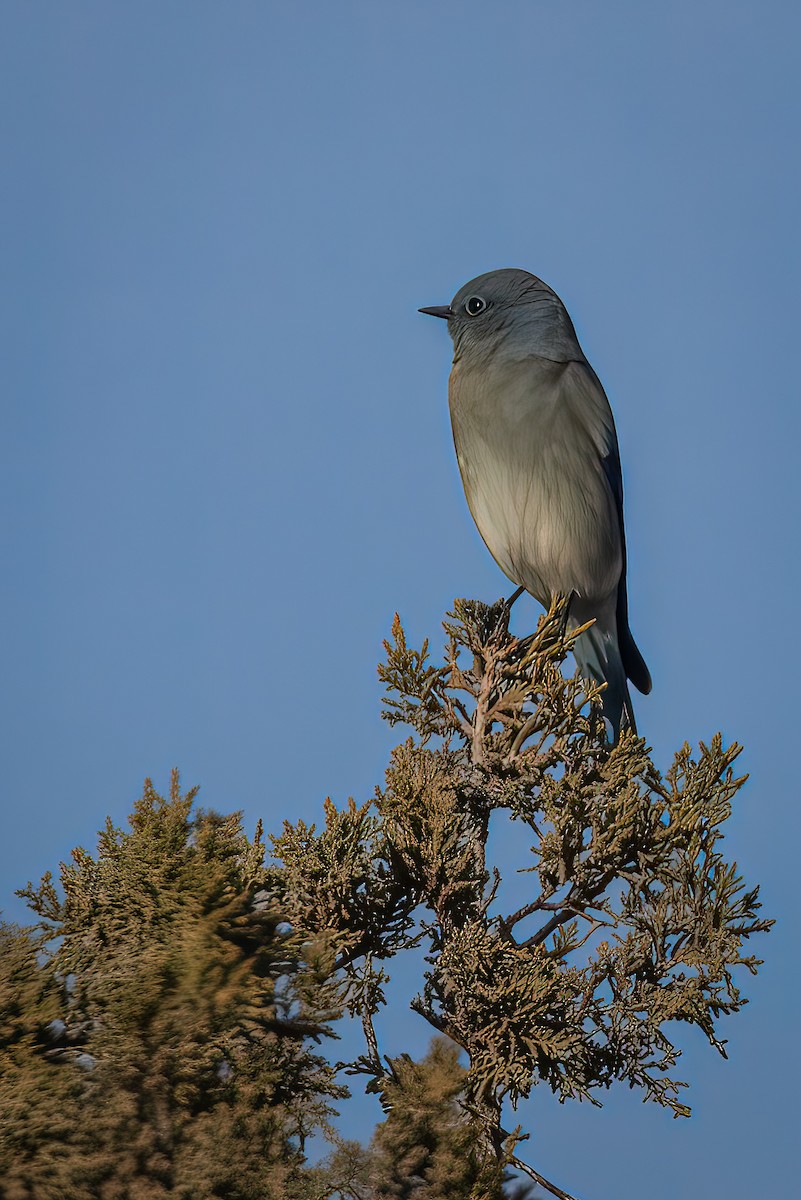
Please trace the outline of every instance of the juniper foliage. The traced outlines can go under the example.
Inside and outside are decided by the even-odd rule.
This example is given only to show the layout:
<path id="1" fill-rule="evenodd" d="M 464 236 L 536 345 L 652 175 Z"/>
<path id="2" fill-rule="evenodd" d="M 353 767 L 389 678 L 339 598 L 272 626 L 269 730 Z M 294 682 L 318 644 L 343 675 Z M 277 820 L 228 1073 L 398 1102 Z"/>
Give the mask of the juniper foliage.
<path id="1" fill-rule="evenodd" d="M 387 1116 L 376 1129 L 368 1147 L 344 1141 L 319 1171 L 322 1186 L 318 1195 L 332 1194 L 345 1200 L 503 1200 L 524 1195 L 519 1187 L 510 1189 L 503 1163 L 487 1152 L 476 1134 L 476 1121 L 462 1103 L 467 1073 L 459 1061 L 458 1047 L 443 1037 L 434 1038 L 427 1055 L 417 1063 L 406 1053 L 388 1061 L 383 1098 Z"/>
<path id="2" fill-rule="evenodd" d="M 520 1157 L 521 1129 L 507 1129 L 508 1110 L 540 1084 L 562 1099 L 598 1099 L 617 1080 L 678 1115 L 687 1115 L 674 1029 L 693 1025 L 724 1055 L 721 1020 L 745 1005 L 740 979 L 759 968 L 748 941 L 773 923 L 759 916 L 758 888 L 747 887 L 723 851 L 723 828 L 744 780 L 733 768 L 740 750 L 717 735 L 694 751 L 684 744 L 666 774 L 659 774 L 642 739 L 627 731 L 613 748 L 605 741 L 598 688 L 561 671 L 578 631 L 566 632 L 566 605 L 557 601 L 529 637 L 510 632 L 508 605 L 459 601 L 447 620 L 443 661 L 410 646 L 397 616 L 379 673 L 386 688 L 385 717 L 412 730 L 392 755 L 384 784 L 366 804 L 325 802 L 323 827 L 286 822 L 266 866 L 260 830 L 248 840 L 239 818 L 194 809 L 195 791 L 183 794 L 176 774 L 166 799 L 148 784 L 125 830 L 106 823 L 94 855 L 78 848 L 55 884 L 50 874 L 23 892 L 39 920 L 35 928 L 0 927 L 0 1191 L 3 1200 L 153 1200 L 165 1196 L 254 1200 L 497 1200 L 512 1195 L 509 1167 L 563 1200 L 571 1198 Z M 376 1028 L 394 959 L 421 946 L 428 964 L 413 1006 L 438 1036 L 424 1061 L 382 1055 Z M 348 1096 L 337 1069 L 378 1095 L 386 1115 L 367 1146 L 344 1142 L 330 1124 L 334 1105 Z M 345 1011 L 362 1022 L 365 1049 L 353 1061 L 332 1065 L 334 1024 Z M 491 857 L 489 833 L 509 821 L 528 856 L 521 875 Z M 337 1149 L 316 1167 L 306 1160 L 307 1139 L 322 1131 Z"/>
<path id="3" fill-rule="evenodd" d="M 741 748 L 717 735 L 694 751 L 685 743 L 664 776 L 654 767 L 644 741 L 628 730 L 613 748 L 605 741 L 598 688 L 560 669 L 579 631 L 567 632 L 565 603 L 557 600 L 530 637 L 510 633 L 508 605 L 458 601 L 445 626 L 446 642 L 442 663 L 432 662 L 427 641 L 419 650 L 409 645 L 397 615 L 379 674 L 386 687 L 385 717 L 413 732 L 393 753 L 384 785 L 370 805 L 326 806 L 324 828 L 288 824 L 272 845 L 279 865 L 268 871 L 269 886 L 295 928 L 330 942 L 343 980 L 345 1006 L 363 1022 L 366 1052 L 349 1069 L 364 1076 L 390 1109 L 398 1069 L 381 1055 L 373 1021 L 384 1003 L 388 960 L 422 942 L 429 967 L 413 1008 L 464 1051 L 470 1062 L 463 1101 L 497 1162 L 513 1163 L 556 1195 L 566 1195 L 517 1157 L 520 1130 L 510 1135 L 503 1126 L 504 1109 L 543 1083 L 561 1099 L 592 1100 L 619 1080 L 678 1115 L 688 1116 L 673 1030 L 679 1024 L 694 1026 L 725 1056 L 719 1021 L 745 1005 L 739 976 L 756 973 L 759 961 L 748 948 L 750 937 L 771 927 L 759 914 L 758 888 L 747 887 L 722 850 L 723 827 L 745 778 L 733 770 Z M 530 844 L 526 896 L 512 908 L 504 902 L 503 864 L 488 861 L 489 823 L 506 818 Z"/>
<path id="4" fill-rule="evenodd" d="M 189 1198 L 223 1196 L 238 1200 L 287 1200 L 305 1195 L 303 1142 L 308 1134 L 327 1125 L 332 1101 L 346 1093 L 313 1043 L 331 1035 L 330 1022 L 341 1014 L 328 956 L 313 939 L 292 932 L 260 893 L 263 877 L 261 836 L 248 840 L 238 817 L 192 810 L 195 791 L 182 794 L 176 773 L 167 800 L 148 783 L 125 831 L 106 823 L 94 856 L 79 848 L 62 868 L 58 888 L 49 874 L 23 892 L 41 922 L 35 934 L 6 930 L 3 1000 L 0 1176 L 5 1200 L 152 1200 L 169 1194 Z"/>

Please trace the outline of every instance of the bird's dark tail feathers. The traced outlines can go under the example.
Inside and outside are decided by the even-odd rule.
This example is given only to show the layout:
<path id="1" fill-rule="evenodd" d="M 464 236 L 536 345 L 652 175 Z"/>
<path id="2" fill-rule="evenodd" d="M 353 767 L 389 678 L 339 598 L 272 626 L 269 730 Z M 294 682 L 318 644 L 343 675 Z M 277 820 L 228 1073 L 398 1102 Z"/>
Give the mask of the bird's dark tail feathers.
<path id="1" fill-rule="evenodd" d="M 607 685 L 601 696 L 603 714 L 611 729 L 613 746 L 617 741 L 622 727 L 630 727 L 636 734 L 636 724 L 627 682 L 627 676 L 615 631 L 606 630 L 597 622 L 579 636 L 572 650 L 581 676 L 594 683 Z"/>

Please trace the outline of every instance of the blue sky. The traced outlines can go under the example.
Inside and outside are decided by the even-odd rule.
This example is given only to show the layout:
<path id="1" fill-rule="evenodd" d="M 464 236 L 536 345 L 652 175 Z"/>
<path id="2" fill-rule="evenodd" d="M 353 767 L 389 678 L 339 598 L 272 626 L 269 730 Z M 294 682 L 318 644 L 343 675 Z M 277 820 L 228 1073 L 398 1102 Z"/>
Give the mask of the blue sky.
<path id="1" fill-rule="evenodd" d="M 722 732 L 743 742 L 751 778 L 732 821 L 728 848 L 781 923 L 759 948 L 768 958 L 747 1010 L 728 1024 L 728 1064 L 693 1037 L 684 1040 L 694 1118 L 679 1123 L 620 1088 L 600 1112 L 538 1095 L 521 1112 L 538 1168 L 588 1200 L 784 1194 L 797 1182 L 797 771 L 799 400 L 795 372 L 799 319 L 799 8 L 788 3 L 459 2 L 351 3 L 27 3 L 6 3 L 0 14 L 0 118 L 2 130 L 3 565 L 1 902 L 9 919 L 25 915 L 12 891 L 94 836 L 107 813 L 122 822 L 148 773 L 164 788 L 174 764 L 210 807 L 244 809 L 248 825 L 319 816 L 323 797 L 365 799 L 381 779 L 393 733 L 379 721 L 375 664 L 396 608 L 415 638 L 433 634 L 455 594 L 494 599 L 509 589 L 470 522 L 454 461 L 445 399 L 450 345 L 443 325 L 416 314 L 419 305 L 445 303 L 466 279 L 496 266 L 525 266 L 562 295 L 616 412 L 625 479 L 632 627 L 654 676 L 654 694 L 636 705 L 641 728 L 663 768 L 679 744 Z M 399 1010 L 384 1027 L 388 1051 L 424 1047 L 427 1027 Z"/>

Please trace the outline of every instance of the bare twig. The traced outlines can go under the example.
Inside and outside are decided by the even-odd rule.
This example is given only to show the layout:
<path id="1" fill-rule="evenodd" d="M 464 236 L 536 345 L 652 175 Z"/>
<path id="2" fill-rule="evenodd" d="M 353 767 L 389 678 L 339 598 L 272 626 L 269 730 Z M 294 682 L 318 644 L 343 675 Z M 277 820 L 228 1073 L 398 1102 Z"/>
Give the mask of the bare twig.
<path id="1" fill-rule="evenodd" d="M 569 895 L 563 903 L 559 905 L 559 911 L 538 932 L 521 944 L 526 947 L 539 945 L 546 940 L 548 936 L 568 920 L 577 915 L 583 915 L 579 910 L 578 905 L 582 910 L 594 907 L 592 902 L 600 896 L 614 879 L 616 873 L 612 870 L 607 870 L 592 890 L 584 894 L 578 893 Z M 547 908 L 548 904 L 542 904 L 541 908 Z"/>
<path id="2" fill-rule="evenodd" d="M 466 708 L 459 698 L 452 694 L 447 696 L 446 703 L 449 708 L 455 712 L 458 726 L 465 737 L 469 739 L 472 737 L 473 731 L 469 715 Z"/>
<path id="3" fill-rule="evenodd" d="M 578 1200 L 576 1198 L 548 1180 L 533 1168 L 515 1156 L 511 1156 L 509 1160 L 510 1164 L 520 1171 L 527 1175 L 539 1185 L 548 1191 L 559 1200 Z"/>
<path id="4" fill-rule="evenodd" d="M 537 899 L 523 906 L 509 916 L 501 919 L 498 923 L 500 931 L 504 933 L 510 932 L 515 925 L 525 918 L 542 909 L 548 907 L 544 892 Z"/>
<path id="5" fill-rule="evenodd" d="M 502 879 L 497 867 L 493 867 L 493 883 L 487 896 L 482 902 L 480 910 L 482 914 L 486 914 L 496 895 Z"/>
<path id="6" fill-rule="evenodd" d="M 365 1008 L 362 1014 L 362 1021 L 365 1037 L 368 1047 L 369 1055 L 375 1066 L 378 1075 L 382 1074 L 381 1060 L 374 1025 L 372 1019 L 372 1015 L 369 1009 Z"/>
<path id="7" fill-rule="evenodd" d="M 535 732 L 542 719 L 542 713 L 538 710 L 531 715 L 518 732 L 511 747 L 506 759 L 506 764 L 511 764 L 520 751 L 525 742 L 531 734 Z"/>
<path id="8" fill-rule="evenodd" d="M 490 652 L 485 663 L 485 669 L 481 680 L 473 722 L 472 747 L 472 759 L 475 765 L 484 765 L 484 734 L 489 706 L 489 699 L 494 681 L 494 657 Z"/>

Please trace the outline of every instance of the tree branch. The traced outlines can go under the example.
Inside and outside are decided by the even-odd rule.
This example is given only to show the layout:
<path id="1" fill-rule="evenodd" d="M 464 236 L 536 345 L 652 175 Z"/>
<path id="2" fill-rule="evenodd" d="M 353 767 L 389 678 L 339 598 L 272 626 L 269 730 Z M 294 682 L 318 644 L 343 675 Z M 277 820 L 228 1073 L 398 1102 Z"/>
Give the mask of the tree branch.
<path id="1" fill-rule="evenodd" d="M 531 937 L 521 944 L 526 947 L 540 945 L 553 932 L 572 917 L 586 915 L 586 909 L 594 906 L 593 901 L 603 894 L 606 889 L 616 876 L 616 871 L 610 868 L 601 878 L 596 886 L 583 896 L 579 893 L 574 896 L 569 895 L 563 904 L 559 906 L 559 912 Z M 541 908 L 547 907 L 544 903 Z"/>
<path id="2" fill-rule="evenodd" d="M 509 1160 L 510 1165 L 527 1175 L 538 1184 L 560 1200 L 576 1200 L 578 1199 L 548 1180 L 533 1168 L 515 1156 L 511 1156 Z"/>

